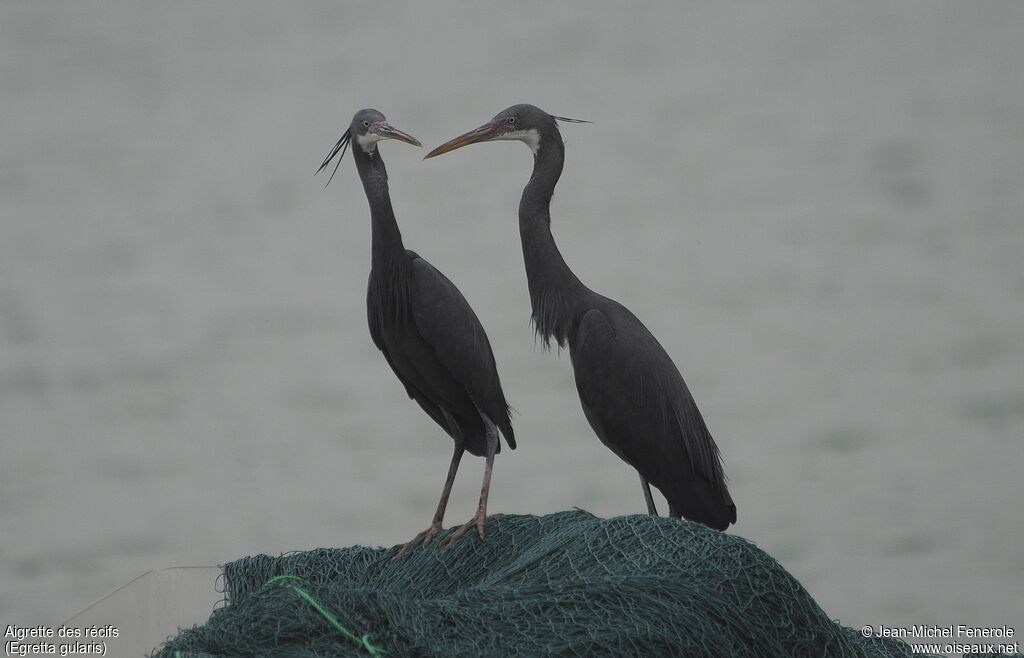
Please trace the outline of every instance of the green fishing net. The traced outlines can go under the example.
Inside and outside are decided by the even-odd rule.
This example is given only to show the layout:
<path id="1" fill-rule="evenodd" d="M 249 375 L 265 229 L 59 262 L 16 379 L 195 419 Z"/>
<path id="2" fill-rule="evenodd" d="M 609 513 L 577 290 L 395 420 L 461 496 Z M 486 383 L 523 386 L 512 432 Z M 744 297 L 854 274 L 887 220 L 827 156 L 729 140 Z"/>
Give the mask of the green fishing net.
<path id="1" fill-rule="evenodd" d="M 214 611 L 206 624 L 182 631 L 152 655 L 161 658 L 237 657 L 296 658 L 385 655 L 392 657 L 435 656 L 755 656 L 759 658 L 809 656 L 892 657 L 912 655 L 909 645 L 895 639 L 863 638 L 860 629 L 847 628 L 830 619 L 801 585 L 769 555 L 745 539 L 686 521 L 642 515 L 601 519 L 579 509 L 543 516 L 494 515 L 487 520 L 485 540 L 471 532 L 446 550 L 440 534 L 428 548 L 418 548 L 396 561 L 394 549 L 355 547 L 315 550 L 274 557 L 263 555 L 243 558 L 224 565 L 225 605 Z"/>

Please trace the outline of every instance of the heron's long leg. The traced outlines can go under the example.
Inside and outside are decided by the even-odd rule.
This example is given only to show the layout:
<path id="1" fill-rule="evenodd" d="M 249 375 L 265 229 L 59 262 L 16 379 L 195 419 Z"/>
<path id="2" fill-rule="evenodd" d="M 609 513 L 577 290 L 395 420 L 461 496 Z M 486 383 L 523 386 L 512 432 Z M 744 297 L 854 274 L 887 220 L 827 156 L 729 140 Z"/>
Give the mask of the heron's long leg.
<path id="1" fill-rule="evenodd" d="M 476 527 L 480 537 L 484 538 L 484 529 L 488 496 L 493 465 L 499 439 L 497 429 L 493 423 L 486 421 L 487 445 L 485 470 L 477 512 L 473 518 L 457 530 L 446 540 L 445 545 L 450 546 L 471 528 Z"/>
<path id="2" fill-rule="evenodd" d="M 658 513 L 656 508 L 649 483 L 641 474 L 640 478 L 649 515 L 658 516 Z"/>
<path id="3" fill-rule="evenodd" d="M 442 530 L 443 519 L 453 484 L 464 450 L 461 444 L 456 443 L 443 491 L 430 527 L 420 533 L 407 543 L 400 545 L 401 549 L 393 559 L 398 559 L 421 540 L 424 546 L 428 545 L 434 536 Z"/>

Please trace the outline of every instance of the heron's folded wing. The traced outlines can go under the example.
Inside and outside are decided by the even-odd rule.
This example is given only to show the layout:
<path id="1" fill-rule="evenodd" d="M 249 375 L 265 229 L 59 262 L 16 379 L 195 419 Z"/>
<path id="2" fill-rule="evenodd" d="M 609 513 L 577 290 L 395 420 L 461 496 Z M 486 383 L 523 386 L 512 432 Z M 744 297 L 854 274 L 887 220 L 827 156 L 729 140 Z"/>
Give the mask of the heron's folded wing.
<path id="1" fill-rule="evenodd" d="M 579 324 L 573 359 L 577 388 L 582 401 L 608 425 L 609 440 L 619 439 L 617 448 L 629 456 L 626 461 L 658 459 L 674 461 L 684 456 L 703 477 L 714 483 L 723 481 L 718 450 L 675 364 L 647 328 L 624 307 L 617 306 L 614 320 L 597 309 L 588 310 Z"/>
<path id="2" fill-rule="evenodd" d="M 411 254 L 412 271 L 410 300 L 417 329 L 434 351 L 438 359 L 459 383 L 464 386 L 478 407 L 499 427 L 511 449 L 516 445 L 509 415 L 509 409 L 503 393 L 492 350 L 482 325 L 465 298 L 453 283 L 423 258 Z"/>

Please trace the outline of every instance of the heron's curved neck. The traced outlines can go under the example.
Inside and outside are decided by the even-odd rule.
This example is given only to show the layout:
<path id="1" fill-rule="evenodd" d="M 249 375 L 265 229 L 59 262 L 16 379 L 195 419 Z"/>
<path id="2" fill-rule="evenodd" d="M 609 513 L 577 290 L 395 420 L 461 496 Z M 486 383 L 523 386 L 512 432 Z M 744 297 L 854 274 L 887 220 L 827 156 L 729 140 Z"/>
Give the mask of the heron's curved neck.
<path id="1" fill-rule="evenodd" d="M 404 262 L 404 246 L 391 203 L 389 192 L 387 172 L 378 150 L 372 153 L 367 153 L 360 147 L 354 144 L 352 151 L 370 209 L 372 225 L 372 259 L 374 269 Z"/>
<path id="2" fill-rule="evenodd" d="M 536 331 L 546 343 L 553 338 L 561 346 L 565 345 L 581 314 L 581 304 L 589 291 L 579 280 L 565 262 L 553 238 L 550 228 L 550 201 L 562 171 L 564 160 L 564 144 L 556 129 L 552 134 L 543 136 L 535 156 L 533 175 L 523 191 L 519 208 L 519 225 L 532 309 L 532 318 Z"/>

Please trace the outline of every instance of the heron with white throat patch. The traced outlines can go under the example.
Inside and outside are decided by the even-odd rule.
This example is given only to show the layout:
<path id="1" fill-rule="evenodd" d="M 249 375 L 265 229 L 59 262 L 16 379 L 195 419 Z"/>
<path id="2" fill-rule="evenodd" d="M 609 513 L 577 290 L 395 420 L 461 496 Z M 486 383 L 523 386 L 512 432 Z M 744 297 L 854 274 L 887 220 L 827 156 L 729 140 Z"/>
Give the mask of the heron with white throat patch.
<path id="1" fill-rule="evenodd" d="M 519 207 L 519 226 L 535 331 L 547 345 L 553 340 L 560 347 L 568 346 L 579 396 L 586 418 L 601 442 L 638 472 L 649 514 L 658 514 L 649 485 L 654 485 L 667 499 L 671 517 L 684 517 L 723 531 L 736 520 L 736 508 L 727 487 L 719 451 L 676 365 L 645 325 L 623 305 L 587 288 L 566 264 L 551 234 L 550 202 L 563 168 L 565 149 L 557 122 L 582 122 L 549 114 L 532 105 L 522 104 L 505 109 L 488 122 L 435 148 L 424 157 L 431 158 L 471 144 L 502 140 L 519 140 L 530 148 L 534 157 L 533 174 L 523 190 Z"/>
<path id="2" fill-rule="evenodd" d="M 447 546 L 474 527 L 483 539 L 490 481 L 495 455 L 500 451 L 499 430 L 512 450 L 516 445 L 510 417 L 490 343 L 479 320 L 457 286 L 416 253 L 405 249 L 390 199 L 387 173 L 379 152 L 379 142 L 390 139 L 421 146 L 415 138 L 391 126 L 380 112 L 370 108 L 356 112 L 349 127 L 318 169 L 322 171 L 337 156 L 333 177 L 349 143 L 370 209 L 372 234 L 371 266 L 367 294 L 367 313 L 371 338 L 405 388 L 406 393 L 454 440 L 454 449 L 443 491 L 430 527 L 400 547 L 396 559 L 421 541 L 425 546 L 441 530 L 446 506 L 463 452 L 485 457 L 485 471 L 477 512 L 472 519 L 449 536 Z"/>

